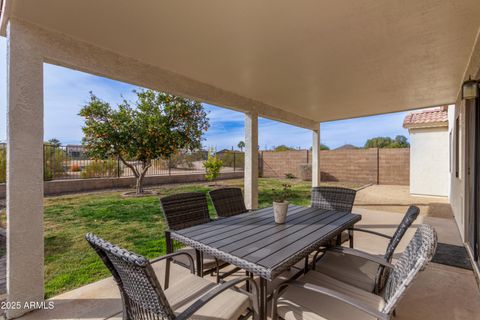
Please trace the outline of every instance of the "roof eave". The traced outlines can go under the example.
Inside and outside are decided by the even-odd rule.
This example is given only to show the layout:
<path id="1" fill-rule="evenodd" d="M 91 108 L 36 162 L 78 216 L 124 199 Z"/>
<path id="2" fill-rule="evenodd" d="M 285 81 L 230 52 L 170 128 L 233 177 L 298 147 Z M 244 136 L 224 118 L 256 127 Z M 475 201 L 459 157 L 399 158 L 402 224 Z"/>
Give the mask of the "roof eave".
<path id="1" fill-rule="evenodd" d="M 405 124 L 402 126 L 406 129 L 418 129 L 433 128 L 448 127 L 448 121 L 443 121 L 439 122 L 435 122 L 423 123 Z"/>

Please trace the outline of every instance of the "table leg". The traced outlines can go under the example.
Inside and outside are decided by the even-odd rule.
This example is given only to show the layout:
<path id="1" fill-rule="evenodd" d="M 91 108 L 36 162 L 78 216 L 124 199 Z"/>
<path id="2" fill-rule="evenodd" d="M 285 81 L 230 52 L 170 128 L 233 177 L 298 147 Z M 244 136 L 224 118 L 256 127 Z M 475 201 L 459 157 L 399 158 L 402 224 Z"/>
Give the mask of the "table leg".
<path id="1" fill-rule="evenodd" d="M 165 291 L 169 286 L 170 266 L 172 259 L 170 258 L 169 257 L 166 261 L 165 272 L 164 287 Z M 169 231 L 165 231 L 166 245 L 166 253 L 168 254 L 173 253 L 173 242 Z"/>
<path id="2" fill-rule="evenodd" d="M 349 239 L 349 246 L 350 248 L 354 248 L 354 234 L 353 229 L 348 229 Z"/>
<path id="3" fill-rule="evenodd" d="M 202 254 L 199 250 L 195 250 L 196 254 L 197 273 L 197 274 L 199 277 L 203 277 L 203 263 Z"/>
<path id="4" fill-rule="evenodd" d="M 260 308 L 259 312 L 259 316 L 260 320 L 266 320 L 267 318 L 267 312 L 268 300 L 267 289 L 268 281 L 265 279 L 260 277 L 259 294 L 259 308 Z"/>

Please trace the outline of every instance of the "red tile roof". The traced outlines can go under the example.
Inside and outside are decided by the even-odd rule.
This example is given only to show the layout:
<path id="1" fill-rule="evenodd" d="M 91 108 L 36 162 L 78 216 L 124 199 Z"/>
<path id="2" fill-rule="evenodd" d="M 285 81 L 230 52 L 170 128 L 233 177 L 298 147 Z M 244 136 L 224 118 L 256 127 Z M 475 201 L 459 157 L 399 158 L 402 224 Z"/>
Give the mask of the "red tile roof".
<path id="1" fill-rule="evenodd" d="M 412 112 L 407 115 L 404 120 L 403 125 L 404 128 L 421 127 L 431 127 L 448 126 L 448 106 L 444 106 L 442 107 L 438 107 L 418 112 Z"/>

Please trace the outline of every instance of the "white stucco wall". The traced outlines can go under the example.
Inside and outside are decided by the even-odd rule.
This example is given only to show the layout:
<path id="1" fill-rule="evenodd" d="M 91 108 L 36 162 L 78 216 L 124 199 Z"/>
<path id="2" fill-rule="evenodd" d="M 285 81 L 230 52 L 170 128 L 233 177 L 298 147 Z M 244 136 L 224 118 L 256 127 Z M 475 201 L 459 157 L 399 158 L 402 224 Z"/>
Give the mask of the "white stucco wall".
<path id="1" fill-rule="evenodd" d="M 410 129 L 410 141 L 411 145 L 410 152 L 410 192 L 413 194 L 439 196 L 449 196 L 449 147 L 448 128 L 446 127 L 428 128 L 414 128 Z"/>

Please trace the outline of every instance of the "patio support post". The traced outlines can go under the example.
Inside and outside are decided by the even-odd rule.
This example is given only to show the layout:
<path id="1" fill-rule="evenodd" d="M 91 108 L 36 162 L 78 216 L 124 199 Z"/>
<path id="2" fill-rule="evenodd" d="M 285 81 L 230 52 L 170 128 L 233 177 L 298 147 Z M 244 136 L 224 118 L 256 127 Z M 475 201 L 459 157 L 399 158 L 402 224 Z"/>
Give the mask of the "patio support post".
<path id="1" fill-rule="evenodd" d="M 315 187 L 320 186 L 321 177 L 320 162 L 320 123 L 318 129 L 312 130 L 313 141 L 312 142 L 312 187 Z"/>
<path id="2" fill-rule="evenodd" d="M 245 113 L 245 159 L 244 182 L 244 195 L 246 208 L 250 210 L 258 208 L 258 132 L 258 113 Z"/>
<path id="3" fill-rule="evenodd" d="M 7 309 L 7 318 L 17 317 L 31 310 L 25 308 L 25 303 L 40 302 L 44 300 L 44 267 L 43 202 L 43 59 L 38 49 L 29 41 L 30 37 L 28 28 L 12 19 L 7 26 L 8 45 L 7 50 L 7 94 L 8 98 L 7 109 L 7 182 L 6 202 L 7 206 L 7 292 L 9 301 L 20 305 L 20 309 L 13 308 Z"/>

